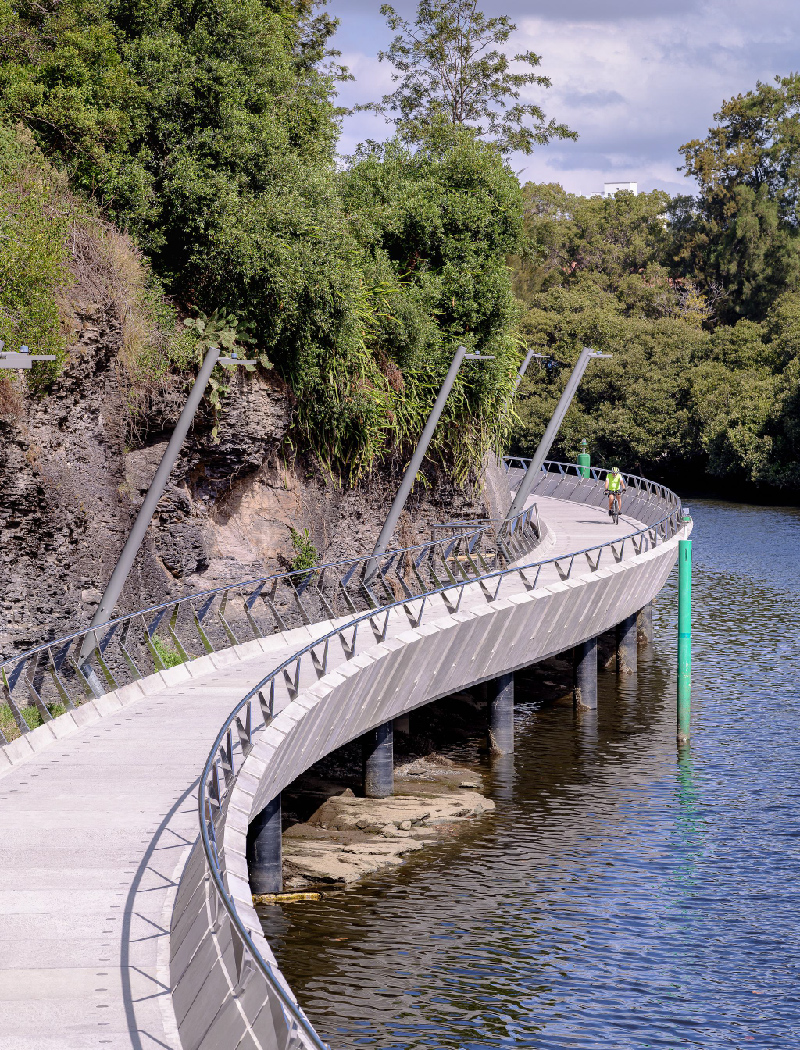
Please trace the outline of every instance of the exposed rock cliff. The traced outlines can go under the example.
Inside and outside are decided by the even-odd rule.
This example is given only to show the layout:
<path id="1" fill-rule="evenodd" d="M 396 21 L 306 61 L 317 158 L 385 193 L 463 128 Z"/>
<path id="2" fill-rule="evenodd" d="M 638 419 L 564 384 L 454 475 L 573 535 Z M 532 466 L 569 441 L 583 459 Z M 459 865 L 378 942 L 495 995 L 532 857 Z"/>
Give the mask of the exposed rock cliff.
<path id="1" fill-rule="evenodd" d="M 88 623 L 163 452 L 186 391 L 180 383 L 159 410 L 151 405 L 141 448 L 128 449 L 128 386 L 119 364 L 122 328 L 116 307 L 112 302 L 85 304 L 75 309 L 74 337 L 66 368 L 45 397 L 25 396 L 0 417 L 0 657 Z M 214 438 L 210 412 L 201 408 L 119 605 L 127 610 L 182 593 L 280 570 L 292 556 L 290 527 L 305 528 L 325 561 L 370 550 L 399 480 L 399 470 L 376 472 L 356 488 L 346 489 L 301 459 L 287 460 L 284 441 L 292 422 L 292 396 L 275 372 L 236 373 Z M 417 485 L 396 537 L 405 544 L 429 537 L 429 524 L 459 517 L 498 513 L 504 499 L 504 479 L 491 469 L 491 484 L 460 489 L 440 466 L 425 466 L 427 486 Z"/>

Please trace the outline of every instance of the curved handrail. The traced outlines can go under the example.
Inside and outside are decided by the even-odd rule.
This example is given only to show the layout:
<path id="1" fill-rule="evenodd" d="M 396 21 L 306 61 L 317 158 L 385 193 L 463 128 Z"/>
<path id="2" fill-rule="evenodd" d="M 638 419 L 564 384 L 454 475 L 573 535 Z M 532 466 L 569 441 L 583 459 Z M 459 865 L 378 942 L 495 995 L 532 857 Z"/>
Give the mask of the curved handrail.
<path id="1" fill-rule="evenodd" d="M 543 565 L 554 564 L 564 579 L 570 576 L 575 559 L 585 554 L 593 572 L 598 570 L 602 552 L 607 548 L 621 547 L 618 561 L 622 560 L 625 542 L 640 537 L 639 554 L 647 541 L 656 547 L 660 535 L 665 540 L 679 531 L 683 523 L 680 499 L 670 489 L 634 475 L 625 475 L 635 490 L 664 501 L 671 508 L 657 522 L 613 540 L 539 561 L 488 572 L 459 582 L 454 581 L 415 599 L 405 598 L 376 610 L 365 612 L 305 645 L 267 675 L 234 707 L 216 737 L 200 777 L 198 792 L 198 812 L 201 839 L 211 883 L 230 921 L 232 935 L 239 940 L 242 949 L 238 956 L 243 960 L 247 953 L 316 1050 L 328 1050 L 299 1007 L 285 991 L 270 965 L 259 952 L 238 914 L 234 903 L 226 889 L 217 848 L 216 823 L 224 811 L 231 787 L 237 774 L 237 754 L 244 759 L 253 747 L 253 734 L 269 725 L 273 717 L 276 682 L 284 681 L 290 699 L 297 695 L 301 663 L 304 656 L 310 655 L 319 678 L 327 671 L 329 641 L 339 637 L 348 660 L 354 655 L 358 626 L 369 620 L 377 642 L 385 640 L 391 612 L 403 609 L 414 627 L 419 625 L 425 605 L 430 598 L 441 596 L 449 612 L 458 611 L 465 588 L 478 583 L 488 603 L 497 600 L 503 580 L 519 575 L 528 591 L 535 589 Z M 575 464 L 549 463 L 547 472 L 569 475 L 581 469 Z M 255 725 L 254 704 L 257 697 L 263 724 Z M 422 602 L 415 622 L 408 605 L 416 601 Z M 455 606 L 446 596 L 455 589 L 460 592 Z M 240 981 L 245 979 L 244 961 L 238 965 Z M 558 564 L 568 561 L 570 567 L 563 575 Z M 510 457 L 506 469 L 513 469 L 512 462 L 530 463 Z M 532 581 L 525 574 L 534 567 L 537 571 Z M 493 594 L 487 583 L 492 580 L 498 581 Z M 589 554 L 598 553 L 593 565 Z M 352 631 L 352 637 L 345 640 L 345 632 Z M 269 701 L 263 696 L 268 688 Z M 383 626 L 376 622 L 383 617 Z M 593 480 L 601 480 L 598 473 Z"/>
<path id="2" fill-rule="evenodd" d="M 74 709 L 83 697 L 93 698 L 145 676 L 136 662 L 144 657 L 156 672 L 166 668 L 165 656 L 176 655 L 181 663 L 191 658 L 188 649 L 199 641 L 207 654 L 240 643 L 228 606 L 231 593 L 243 598 L 243 627 L 255 639 L 288 629 L 290 620 L 309 625 L 317 620 L 337 618 L 333 606 L 341 599 L 345 613 L 380 607 L 396 599 L 398 590 L 407 597 L 426 593 L 441 582 L 436 571 L 453 580 L 463 570 L 463 552 L 499 563 L 513 561 L 540 541 L 535 504 L 507 523 L 484 518 L 470 525 L 452 524 L 455 533 L 377 556 L 377 571 L 366 580 L 364 570 L 373 555 L 344 559 L 317 566 L 245 580 L 190 594 L 110 619 L 94 627 L 86 627 L 0 661 L 0 696 L 8 705 L 21 736 L 30 732 L 14 689 L 24 690 L 29 708 L 32 702 L 44 724 L 55 717 L 48 707 L 57 702 L 67 710 Z M 253 608 L 259 599 L 271 615 L 273 630 L 265 632 L 255 618 Z M 42 694 L 45 675 L 51 679 L 54 692 L 49 702 Z M 78 655 L 86 638 L 92 638 L 93 650 L 85 660 Z M 132 652 L 137 625 L 143 628 L 139 653 Z M 192 627 L 192 640 L 181 634 L 183 625 Z M 9 742 L 0 729 L 0 745 Z M 216 606 L 217 625 L 211 615 Z M 120 651 L 109 651 L 113 642 Z M 308 605 L 317 603 L 316 614 Z"/>

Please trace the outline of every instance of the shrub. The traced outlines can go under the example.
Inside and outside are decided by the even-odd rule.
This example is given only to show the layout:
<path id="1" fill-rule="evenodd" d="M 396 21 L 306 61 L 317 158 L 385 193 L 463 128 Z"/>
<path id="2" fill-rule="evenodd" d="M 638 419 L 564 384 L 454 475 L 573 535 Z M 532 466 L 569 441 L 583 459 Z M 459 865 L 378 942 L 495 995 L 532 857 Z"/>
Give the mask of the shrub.
<path id="1" fill-rule="evenodd" d="M 34 383 L 55 372 L 65 356 L 65 333 L 60 314 L 59 299 L 70 280 L 67 264 L 67 238 L 71 214 L 64 183 L 54 173 L 34 145 L 29 135 L 0 125 L 0 336 L 7 350 L 15 351 L 26 344 L 33 352 L 57 356 L 56 367 L 38 364 L 31 375 Z"/>
<path id="2" fill-rule="evenodd" d="M 319 553 L 311 541 L 308 527 L 301 532 L 290 526 L 291 541 L 296 554 L 290 566 L 292 572 L 300 572 L 314 568 L 319 560 Z"/>

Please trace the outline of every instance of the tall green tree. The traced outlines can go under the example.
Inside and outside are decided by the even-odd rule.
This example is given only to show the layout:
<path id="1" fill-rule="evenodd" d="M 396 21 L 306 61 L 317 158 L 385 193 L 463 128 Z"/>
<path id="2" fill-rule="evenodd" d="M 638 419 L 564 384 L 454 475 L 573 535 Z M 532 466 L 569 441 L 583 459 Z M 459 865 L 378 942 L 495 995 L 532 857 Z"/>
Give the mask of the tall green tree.
<path id="1" fill-rule="evenodd" d="M 777 297 L 800 286 L 800 74 L 776 78 L 773 84 L 758 83 L 756 89 L 724 102 L 705 138 L 692 140 L 681 147 L 686 175 L 696 178 L 700 189 L 696 199 L 680 198 L 671 208 L 676 237 L 675 261 L 682 273 L 697 276 L 711 300 L 716 300 L 718 317 L 722 322 L 734 322 L 739 318 L 762 320 Z"/>
<path id="2" fill-rule="evenodd" d="M 408 402 L 429 406 L 459 344 L 464 343 L 494 357 L 492 361 L 462 370 L 445 410 L 444 424 L 436 433 L 439 452 L 449 445 L 455 448 L 457 470 L 480 461 L 490 446 L 501 447 L 509 417 L 505 407 L 519 359 L 517 312 L 506 258 L 519 248 L 522 229 L 520 184 L 494 147 L 477 141 L 467 129 L 446 126 L 415 149 L 397 138 L 382 145 L 371 144 L 357 152 L 343 178 L 344 203 L 356 238 L 363 251 L 365 279 L 372 288 L 385 288 L 382 308 L 377 311 L 369 335 L 370 344 L 396 384 L 402 383 Z"/>
<path id="3" fill-rule="evenodd" d="M 535 72 L 542 59 L 531 50 L 509 58 L 504 49 L 516 27 L 507 16 L 488 17 L 477 7 L 477 0 L 421 0 L 413 24 L 401 17 L 393 7 L 385 3 L 380 9 L 395 36 L 387 51 L 379 51 L 379 59 L 393 64 L 396 89 L 368 107 L 384 113 L 395 113 L 398 129 L 411 141 L 423 139 L 435 122 L 443 120 L 455 126 L 467 127 L 497 144 L 503 152 L 520 151 L 529 155 L 537 144 L 545 144 L 552 138 L 578 138 L 567 126 L 547 117 L 538 104 L 521 100 L 523 91 L 531 87 L 550 88 L 551 79 Z"/>
<path id="4" fill-rule="evenodd" d="M 673 229 L 664 216 L 664 194 L 620 194 L 612 199 L 573 197 L 558 186 L 525 186 L 525 250 L 513 258 L 516 290 L 527 306 L 520 322 L 528 343 L 552 352 L 561 360 L 574 361 L 582 345 L 593 345 L 613 356 L 589 368 L 560 432 L 556 454 L 573 457 L 583 437 L 589 441 L 595 463 L 610 465 L 613 460 L 636 472 L 669 480 L 680 487 L 705 486 L 714 478 L 736 494 L 759 488 L 800 491 L 800 293 L 785 291 L 765 303 L 763 322 L 734 317 L 731 323 L 711 322 L 709 302 L 691 279 L 670 272 Z M 532 452 L 563 388 L 564 375 L 531 367 L 520 389 L 514 449 Z M 755 194 L 752 188 L 743 184 L 733 192 Z"/>
<path id="5" fill-rule="evenodd" d="M 333 98 L 337 70 L 323 69 L 327 40 L 336 23 L 318 12 L 315 0 L 67 0 L 57 3 L 31 4 L 21 0 L 0 0 L 0 120 L 27 126 L 46 155 L 68 173 L 72 186 L 95 198 L 108 216 L 134 234 L 168 280 L 197 287 L 232 198 L 257 195 L 284 179 L 297 180 L 299 167 L 331 167 L 338 126 Z"/>

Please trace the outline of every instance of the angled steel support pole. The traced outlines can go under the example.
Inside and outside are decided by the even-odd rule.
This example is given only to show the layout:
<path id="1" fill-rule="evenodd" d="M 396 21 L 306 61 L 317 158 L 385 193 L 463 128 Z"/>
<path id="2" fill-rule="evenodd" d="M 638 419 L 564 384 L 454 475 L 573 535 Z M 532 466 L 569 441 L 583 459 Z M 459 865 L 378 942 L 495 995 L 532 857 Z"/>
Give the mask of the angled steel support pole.
<path id="1" fill-rule="evenodd" d="M 571 403 L 583 375 L 590 360 L 595 357 L 606 357 L 611 355 L 602 354 L 588 347 L 584 347 L 574 368 L 569 380 L 524 477 L 521 482 L 507 515 L 507 521 L 523 510 L 565 415 Z"/>
<path id="2" fill-rule="evenodd" d="M 151 520 L 202 398 L 212 372 L 220 357 L 220 349 L 212 346 L 207 353 L 180 417 L 139 512 L 91 622 L 91 627 L 99 626 L 112 618 L 115 607 L 145 536 Z M 84 640 L 79 656 L 79 663 L 83 664 L 96 648 L 95 634 L 88 634 Z"/>
<path id="3" fill-rule="evenodd" d="M 545 356 L 537 353 L 533 350 L 529 349 L 516 377 L 512 394 L 516 392 L 524 376 L 530 362 L 535 357 L 540 357 Z"/>
<path id="4" fill-rule="evenodd" d="M 386 551 L 428 447 L 448 396 L 464 359 L 485 360 L 494 359 L 488 355 L 468 354 L 465 347 L 461 346 L 457 350 L 432 410 L 427 420 L 418 444 L 404 474 L 402 481 L 365 571 L 365 579 L 369 580 L 375 573 L 378 557 Z"/>

